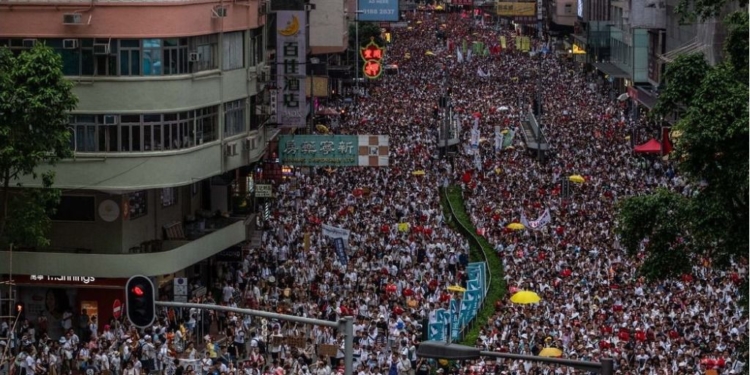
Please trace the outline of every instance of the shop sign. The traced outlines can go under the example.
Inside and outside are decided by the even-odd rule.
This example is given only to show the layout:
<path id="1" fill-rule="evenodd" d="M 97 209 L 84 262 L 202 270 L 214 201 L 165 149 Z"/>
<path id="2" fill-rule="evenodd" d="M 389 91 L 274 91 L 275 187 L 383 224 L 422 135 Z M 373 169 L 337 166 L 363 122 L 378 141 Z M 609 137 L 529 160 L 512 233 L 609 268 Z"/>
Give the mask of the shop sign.
<path id="1" fill-rule="evenodd" d="M 278 11 L 277 16 L 277 24 L 281 27 L 277 31 L 277 65 L 280 69 L 277 73 L 277 92 L 276 109 L 277 121 L 281 127 L 306 127 L 306 86 L 305 81 L 306 71 L 307 45 L 306 40 L 307 20 L 306 11 Z"/>
<path id="2" fill-rule="evenodd" d="M 627 89 L 627 93 L 630 98 L 636 100 L 638 100 L 638 91 L 636 87 L 634 86 L 629 86 Z"/>
<path id="3" fill-rule="evenodd" d="M 380 135 L 299 135 L 297 136 L 281 136 L 279 157 L 281 164 L 297 166 L 327 166 L 334 167 L 357 166 L 368 166 L 375 167 L 389 165 L 389 137 Z"/>
<path id="4" fill-rule="evenodd" d="M 268 184 L 257 184 L 255 188 L 255 196 L 259 198 L 272 198 L 273 196 L 273 192 L 272 185 Z"/>
<path id="5" fill-rule="evenodd" d="M 530 2 L 499 2 L 495 4 L 496 15 L 499 16 L 505 17 L 522 16 L 532 16 L 532 17 L 536 15 L 536 3 Z"/>
<path id="6" fill-rule="evenodd" d="M 242 248 L 234 246 L 220 252 L 215 255 L 215 260 L 221 262 L 242 262 Z"/>
<path id="7" fill-rule="evenodd" d="M 399 0 L 358 0 L 358 9 L 357 20 L 358 22 L 369 21 L 399 21 Z"/>
<path id="8" fill-rule="evenodd" d="M 14 275 L 13 278 L 17 284 L 23 284 L 32 285 L 36 284 L 43 285 L 55 285 L 78 286 L 93 286 L 124 287 L 127 280 L 119 278 L 99 278 L 91 276 L 80 276 L 46 275 Z"/>

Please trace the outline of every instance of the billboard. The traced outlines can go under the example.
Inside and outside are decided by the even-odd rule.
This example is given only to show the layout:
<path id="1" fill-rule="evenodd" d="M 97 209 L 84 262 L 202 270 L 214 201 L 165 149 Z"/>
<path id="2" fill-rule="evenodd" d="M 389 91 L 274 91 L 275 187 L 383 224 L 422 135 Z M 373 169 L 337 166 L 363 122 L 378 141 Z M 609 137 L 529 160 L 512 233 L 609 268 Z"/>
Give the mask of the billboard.
<path id="1" fill-rule="evenodd" d="M 306 60 L 307 56 L 306 33 L 306 11 L 277 11 L 277 43 L 276 47 L 277 65 L 277 89 L 276 110 L 277 122 L 281 127 L 290 128 L 305 127 L 307 111 L 306 98 Z"/>
<path id="2" fill-rule="evenodd" d="M 330 167 L 365 166 L 376 167 L 389 166 L 389 137 L 380 135 L 286 135 L 280 137 L 279 148 L 280 163 L 284 165 Z"/>
<path id="3" fill-rule="evenodd" d="M 528 2 L 498 2 L 495 7 L 497 16 L 509 17 L 518 16 L 536 16 L 536 3 Z"/>
<path id="4" fill-rule="evenodd" d="M 358 0 L 358 8 L 357 21 L 399 21 L 399 0 Z"/>

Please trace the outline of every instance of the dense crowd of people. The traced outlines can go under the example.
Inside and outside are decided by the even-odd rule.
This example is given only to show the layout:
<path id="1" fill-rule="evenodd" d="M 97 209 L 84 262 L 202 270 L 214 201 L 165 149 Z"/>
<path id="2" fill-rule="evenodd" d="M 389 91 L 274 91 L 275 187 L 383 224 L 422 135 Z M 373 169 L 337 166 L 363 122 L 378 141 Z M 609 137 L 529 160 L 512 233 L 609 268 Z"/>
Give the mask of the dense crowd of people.
<path id="1" fill-rule="evenodd" d="M 614 358 L 616 374 L 696 374 L 712 368 L 722 375 L 740 373 L 748 356 L 738 344 L 747 337 L 748 325 L 739 308 L 738 282 L 748 276 L 747 259 L 736 259 L 731 272 L 718 272 L 706 264 L 679 279 L 653 284 L 636 276 L 639 260 L 626 256 L 613 232 L 616 203 L 628 196 L 642 194 L 659 185 L 688 193 L 695 188 L 680 178 L 669 161 L 633 157 L 626 135 L 641 123 L 630 119 L 596 76 L 553 54 L 529 54 L 514 49 L 515 30 L 486 26 L 461 13 L 409 13 L 410 28 L 393 29 L 393 43 L 388 46 L 387 63 L 399 65 L 398 75 L 385 75 L 366 86 L 366 98 L 359 99 L 333 131 L 344 134 L 381 134 L 390 136 L 390 168 L 321 168 L 308 175 L 298 172 L 280 185 L 261 245 L 225 273 L 220 297 L 205 296 L 202 302 L 234 305 L 329 320 L 355 316 L 354 362 L 356 375 L 424 375 L 428 373 L 493 374 L 576 374 L 578 370 L 528 362 L 479 360 L 446 365 L 417 358 L 415 350 L 435 309 L 448 308 L 451 294 L 445 287 L 464 282 L 470 242 L 449 226 L 440 204 L 439 186 L 460 185 L 471 220 L 493 246 L 504 264 L 509 296 L 518 290 L 531 290 L 543 297 L 539 304 L 519 305 L 500 300 L 492 317 L 482 325 L 476 346 L 509 353 L 537 354 L 545 347 L 559 348 L 565 358 L 592 360 Z M 30 375 L 108 374 L 129 375 L 158 372 L 168 375 L 216 374 L 279 375 L 343 373 L 343 332 L 245 316 L 164 310 L 155 325 L 143 332 L 118 321 L 50 339 L 21 324 L 11 359 L 15 374 Z M 510 148 L 497 152 L 492 141 L 495 125 L 520 132 L 520 120 L 530 110 L 537 87 L 542 89 L 543 112 L 538 119 L 553 148 L 544 164 L 526 154 L 520 135 Z M 453 107 L 459 115 L 462 146 L 454 159 L 438 158 L 435 105 L 449 88 Z M 351 231 L 344 260 L 321 230 L 322 223 Z M 539 216 L 548 208 L 552 222 L 536 230 L 508 231 L 507 224 Z M 487 56 L 456 56 L 463 40 L 482 42 L 493 51 Z M 206 344 L 196 348 L 196 326 L 215 324 L 223 339 L 208 336 Z M 476 116 L 482 138 L 477 151 L 467 146 Z M 574 174 L 583 176 L 586 182 L 573 184 L 569 196 L 563 197 L 562 182 Z M 500 36 L 505 36 L 508 48 L 501 48 Z M 532 39 L 534 50 L 543 42 Z"/>

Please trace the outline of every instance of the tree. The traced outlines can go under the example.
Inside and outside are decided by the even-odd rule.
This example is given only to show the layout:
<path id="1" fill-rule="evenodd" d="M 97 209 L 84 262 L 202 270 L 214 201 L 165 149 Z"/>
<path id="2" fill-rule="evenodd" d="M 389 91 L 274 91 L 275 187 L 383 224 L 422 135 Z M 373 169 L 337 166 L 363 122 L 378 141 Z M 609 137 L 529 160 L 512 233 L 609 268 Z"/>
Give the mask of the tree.
<path id="1" fill-rule="evenodd" d="M 0 243 L 32 247 L 48 245 L 47 232 L 50 226 L 50 215 L 59 201 L 60 192 L 51 188 L 55 177 L 52 171 L 37 174 L 37 167 L 44 163 L 51 164 L 71 155 L 70 144 L 71 133 L 68 128 L 68 112 L 75 108 L 77 99 L 72 92 L 73 84 L 63 77 L 61 57 L 50 48 L 42 44 L 37 44 L 31 49 L 14 56 L 7 48 L 0 49 Z M 19 178 L 23 176 L 31 176 L 35 179 L 40 178 L 42 187 L 34 189 L 21 188 Z"/>
<path id="2" fill-rule="evenodd" d="M 381 37 L 381 32 L 380 28 L 376 23 L 370 22 L 359 22 L 359 28 L 358 32 L 359 36 L 359 47 L 365 46 L 368 43 L 374 38 L 375 43 L 383 47 L 384 43 Z M 357 32 L 355 22 L 349 25 L 349 46 L 354 52 L 359 53 L 359 49 L 356 45 L 356 38 Z"/>
<path id="3" fill-rule="evenodd" d="M 673 128 L 682 133 L 675 145 L 673 157 L 677 162 L 678 173 L 694 188 L 687 197 L 678 192 L 660 190 L 651 195 L 628 198 L 620 207 L 617 230 L 626 249 L 635 254 L 644 239 L 648 239 L 648 253 L 640 272 L 651 279 L 671 277 L 690 272 L 693 264 L 706 261 L 723 270 L 733 261 L 747 260 L 749 219 L 748 194 L 748 123 L 748 49 L 747 45 L 748 23 L 747 12 L 741 11 L 726 16 L 728 35 L 725 41 L 725 61 L 714 67 L 709 66 L 701 54 L 681 56 L 668 66 L 665 75 L 666 87 L 652 112 L 653 116 L 664 117 L 677 113 L 682 114 Z M 729 2 L 710 0 L 710 8 L 701 0 L 684 0 L 682 9 L 692 9 L 691 15 L 703 19 L 714 16 Z"/>

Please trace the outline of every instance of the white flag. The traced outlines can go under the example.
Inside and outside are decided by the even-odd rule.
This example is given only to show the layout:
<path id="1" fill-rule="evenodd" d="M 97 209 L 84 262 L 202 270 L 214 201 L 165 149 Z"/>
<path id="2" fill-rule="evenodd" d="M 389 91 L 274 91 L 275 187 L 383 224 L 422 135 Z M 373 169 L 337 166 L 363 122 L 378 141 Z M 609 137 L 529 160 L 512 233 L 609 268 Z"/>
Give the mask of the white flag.
<path id="1" fill-rule="evenodd" d="M 457 62 L 459 63 L 463 63 L 464 61 L 464 57 L 459 47 L 456 48 L 457 58 Z"/>
<path id="2" fill-rule="evenodd" d="M 549 209 L 546 209 L 542 215 L 538 218 L 537 219 L 530 222 L 528 227 L 532 229 L 533 230 L 537 230 L 542 228 L 551 222 L 551 215 Z"/>

